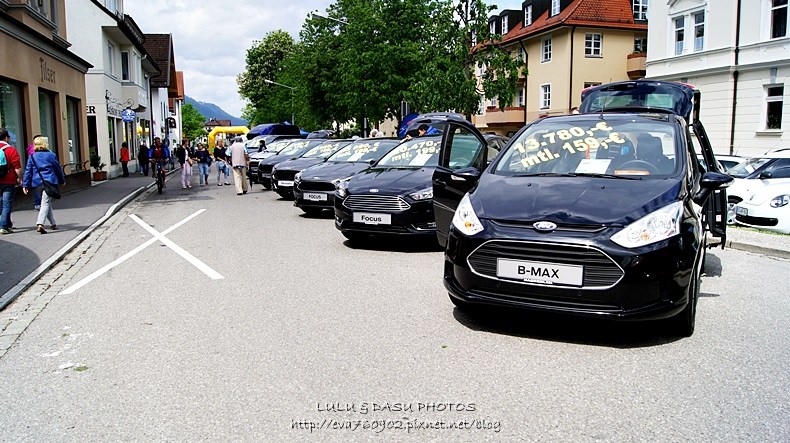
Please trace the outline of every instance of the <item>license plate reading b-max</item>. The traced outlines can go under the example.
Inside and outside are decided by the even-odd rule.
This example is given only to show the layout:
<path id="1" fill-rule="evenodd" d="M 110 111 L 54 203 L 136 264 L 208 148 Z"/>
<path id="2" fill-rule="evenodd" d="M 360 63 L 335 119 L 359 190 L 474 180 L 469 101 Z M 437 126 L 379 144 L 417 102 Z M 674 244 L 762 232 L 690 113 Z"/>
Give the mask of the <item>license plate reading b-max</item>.
<path id="1" fill-rule="evenodd" d="M 382 224 L 387 225 L 391 224 L 391 214 L 373 213 L 368 213 L 355 212 L 353 215 L 353 221 L 359 223 L 378 225 Z"/>
<path id="2" fill-rule="evenodd" d="M 313 201 L 327 201 L 327 194 L 319 193 L 305 193 L 304 195 L 304 199 L 306 200 Z"/>
<path id="3" fill-rule="evenodd" d="M 531 283 L 548 284 L 555 284 L 573 286 L 582 286 L 583 280 L 583 266 L 571 265 L 563 265 L 552 263 L 528 261 L 516 260 L 499 258 L 497 261 L 497 276 L 502 278 L 513 279 Z"/>

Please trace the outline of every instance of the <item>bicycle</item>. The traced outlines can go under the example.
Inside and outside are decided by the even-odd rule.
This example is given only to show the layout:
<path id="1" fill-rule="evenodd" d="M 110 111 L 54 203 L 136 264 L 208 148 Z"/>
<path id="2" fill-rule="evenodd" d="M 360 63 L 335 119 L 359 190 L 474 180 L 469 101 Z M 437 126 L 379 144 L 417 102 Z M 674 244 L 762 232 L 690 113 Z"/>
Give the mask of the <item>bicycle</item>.
<path id="1" fill-rule="evenodd" d="M 160 161 L 155 161 L 155 169 L 156 183 L 158 194 L 162 194 L 163 189 L 165 186 L 165 174 L 163 170 L 162 163 L 164 163 Z"/>

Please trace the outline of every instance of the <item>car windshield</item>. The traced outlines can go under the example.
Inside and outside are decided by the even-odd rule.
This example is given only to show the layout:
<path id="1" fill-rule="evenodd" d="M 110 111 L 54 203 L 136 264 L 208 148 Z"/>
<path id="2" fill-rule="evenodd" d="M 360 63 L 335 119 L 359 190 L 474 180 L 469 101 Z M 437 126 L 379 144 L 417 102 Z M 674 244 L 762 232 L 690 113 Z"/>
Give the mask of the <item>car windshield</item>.
<path id="1" fill-rule="evenodd" d="M 302 157 L 307 158 L 321 158 L 325 159 L 332 155 L 337 149 L 350 142 L 346 141 L 327 141 L 307 151 Z"/>
<path id="2" fill-rule="evenodd" d="M 748 176 L 764 165 L 766 163 L 772 159 L 769 158 L 751 158 L 736 165 L 727 171 L 728 174 L 734 177 L 743 178 Z"/>
<path id="3" fill-rule="evenodd" d="M 560 175 L 641 176 L 652 177 L 670 175 L 676 168 L 676 146 L 675 129 L 666 116 L 632 116 L 614 118 L 610 115 L 604 120 L 597 116 L 588 116 L 574 118 L 551 118 L 543 120 L 529 127 L 510 145 L 495 167 L 495 173 L 505 175 Z"/>
<path id="4" fill-rule="evenodd" d="M 412 167 L 437 166 L 441 142 L 441 137 L 419 137 L 405 141 L 386 154 L 377 164 L 377 166 L 388 167 Z"/>
<path id="5" fill-rule="evenodd" d="M 337 162 L 368 162 L 371 160 L 378 160 L 384 154 L 400 142 L 396 140 L 382 140 L 376 141 L 364 140 L 352 143 L 344 147 L 328 158 L 328 161 Z"/>
<path id="6" fill-rule="evenodd" d="M 293 155 L 306 148 L 312 144 L 313 146 L 315 143 L 315 141 L 302 140 L 300 141 L 296 141 L 291 143 L 279 152 L 278 151 L 278 155 Z"/>

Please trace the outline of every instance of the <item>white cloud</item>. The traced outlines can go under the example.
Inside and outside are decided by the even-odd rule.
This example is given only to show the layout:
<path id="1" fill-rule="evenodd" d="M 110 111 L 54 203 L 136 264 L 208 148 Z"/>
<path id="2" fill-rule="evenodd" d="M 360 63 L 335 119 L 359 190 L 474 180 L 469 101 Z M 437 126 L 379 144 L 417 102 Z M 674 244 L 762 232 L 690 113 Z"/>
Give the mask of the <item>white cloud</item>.
<path id="1" fill-rule="evenodd" d="M 166 2 L 159 0 L 127 0 L 124 4 L 124 12 L 132 17 L 144 33 L 171 33 L 173 37 L 176 69 L 184 72 L 185 93 L 196 100 L 213 103 L 232 115 L 240 116 L 243 102 L 238 93 L 236 76 L 245 69 L 245 54 L 254 41 L 262 39 L 267 33 L 282 29 L 296 38 L 308 13 L 315 10 L 324 11 L 334 0 L 304 0 L 288 3 L 272 0 L 230 0 L 218 1 L 196 0 L 173 0 Z M 498 11 L 505 8 L 520 9 L 521 0 L 491 2 L 499 5 Z"/>

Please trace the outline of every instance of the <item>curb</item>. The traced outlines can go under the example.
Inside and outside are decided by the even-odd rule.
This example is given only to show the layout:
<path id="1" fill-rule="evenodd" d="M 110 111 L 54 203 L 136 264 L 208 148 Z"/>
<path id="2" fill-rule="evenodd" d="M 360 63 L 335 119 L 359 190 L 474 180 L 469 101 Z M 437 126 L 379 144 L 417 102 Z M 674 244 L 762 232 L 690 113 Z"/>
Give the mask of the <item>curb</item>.
<path id="1" fill-rule="evenodd" d="M 725 245 L 729 248 L 742 251 L 755 253 L 778 258 L 790 259 L 790 251 L 767 247 L 746 243 L 736 241 L 728 240 Z"/>
<path id="2" fill-rule="evenodd" d="M 48 271 L 63 259 L 63 257 L 70 252 L 90 235 L 94 231 L 127 204 L 136 198 L 148 189 L 152 187 L 155 183 L 151 183 L 135 190 L 117 202 L 108 209 L 105 215 L 85 229 L 76 237 L 55 253 L 13 287 L 0 297 L 0 312 L 4 309 L 16 299 L 20 295 L 37 281 L 40 276 Z"/>

